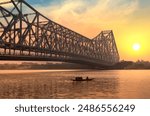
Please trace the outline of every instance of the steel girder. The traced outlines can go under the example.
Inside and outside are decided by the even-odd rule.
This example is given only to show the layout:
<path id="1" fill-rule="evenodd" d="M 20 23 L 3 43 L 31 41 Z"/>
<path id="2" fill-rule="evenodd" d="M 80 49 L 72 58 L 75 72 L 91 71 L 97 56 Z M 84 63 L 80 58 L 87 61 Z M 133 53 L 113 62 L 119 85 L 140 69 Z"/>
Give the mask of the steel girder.
<path id="1" fill-rule="evenodd" d="M 56 60 L 66 61 L 82 63 L 83 62 L 92 64 L 103 65 L 112 65 L 119 61 L 119 56 L 113 33 L 112 31 L 102 31 L 99 35 L 92 39 L 90 39 L 67 28 L 49 19 L 40 13 L 27 3 L 23 0 L 11 0 L 11 1 L 0 3 L 0 57 L 6 56 L 9 57 L 25 57 L 44 58 Z"/>

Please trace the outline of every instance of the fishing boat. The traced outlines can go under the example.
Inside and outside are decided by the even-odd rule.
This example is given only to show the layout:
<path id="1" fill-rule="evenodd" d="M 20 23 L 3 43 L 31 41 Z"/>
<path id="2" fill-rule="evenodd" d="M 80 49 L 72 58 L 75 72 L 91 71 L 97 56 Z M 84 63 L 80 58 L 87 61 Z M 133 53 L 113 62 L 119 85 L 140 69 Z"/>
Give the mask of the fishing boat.
<path id="1" fill-rule="evenodd" d="M 85 77 L 87 78 L 79 77 L 75 77 L 75 78 L 71 80 L 76 81 L 91 81 L 95 78 L 91 78 Z"/>

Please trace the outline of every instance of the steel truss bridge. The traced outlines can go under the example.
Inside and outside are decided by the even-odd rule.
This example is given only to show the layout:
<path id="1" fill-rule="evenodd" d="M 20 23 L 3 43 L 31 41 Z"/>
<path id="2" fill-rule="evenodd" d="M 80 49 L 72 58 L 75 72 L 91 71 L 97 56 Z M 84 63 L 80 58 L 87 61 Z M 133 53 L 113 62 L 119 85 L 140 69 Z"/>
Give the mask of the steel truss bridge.
<path id="1" fill-rule="evenodd" d="M 103 31 L 93 39 L 90 39 L 61 25 L 49 19 L 40 13 L 34 8 L 30 5 L 24 0 L 12 0 L 0 3 L 0 60 L 16 60 L 39 61 L 58 61 L 76 63 L 85 64 L 93 66 L 111 66 L 119 61 L 119 56 L 118 52 L 113 33 L 112 31 Z"/>

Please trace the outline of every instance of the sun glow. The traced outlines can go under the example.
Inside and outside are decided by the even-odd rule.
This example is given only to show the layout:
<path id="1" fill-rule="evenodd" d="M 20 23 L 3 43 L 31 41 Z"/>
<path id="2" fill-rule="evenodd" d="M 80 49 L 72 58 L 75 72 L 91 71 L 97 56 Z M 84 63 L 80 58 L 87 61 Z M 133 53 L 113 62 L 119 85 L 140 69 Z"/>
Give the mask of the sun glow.
<path id="1" fill-rule="evenodd" d="M 132 46 L 134 51 L 139 51 L 141 47 L 139 43 L 134 43 L 136 44 L 132 44 L 134 45 Z"/>

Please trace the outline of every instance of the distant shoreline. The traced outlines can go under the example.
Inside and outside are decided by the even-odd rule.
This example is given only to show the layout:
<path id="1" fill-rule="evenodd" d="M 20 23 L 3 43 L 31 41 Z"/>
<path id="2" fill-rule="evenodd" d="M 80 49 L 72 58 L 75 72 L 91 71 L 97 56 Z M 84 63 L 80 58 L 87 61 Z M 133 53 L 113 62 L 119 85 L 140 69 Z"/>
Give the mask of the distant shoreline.
<path id="1" fill-rule="evenodd" d="M 139 61 L 135 62 L 129 61 L 120 61 L 120 62 L 112 66 L 108 67 L 98 67 L 94 68 L 91 66 L 82 65 L 78 64 L 64 63 L 49 63 L 43 64 L 24 62 L 20 64 L 7 64 L 9 63 L 4 64 L 0 64 L 0 70 L 51 70 L 72 69 L 90 69 L 107 70 L 149 70 L 150 68 L 150 62 L 146 61 Z"/>

